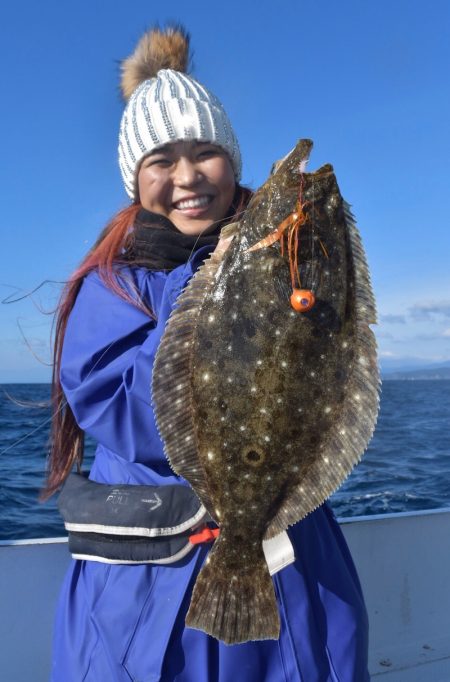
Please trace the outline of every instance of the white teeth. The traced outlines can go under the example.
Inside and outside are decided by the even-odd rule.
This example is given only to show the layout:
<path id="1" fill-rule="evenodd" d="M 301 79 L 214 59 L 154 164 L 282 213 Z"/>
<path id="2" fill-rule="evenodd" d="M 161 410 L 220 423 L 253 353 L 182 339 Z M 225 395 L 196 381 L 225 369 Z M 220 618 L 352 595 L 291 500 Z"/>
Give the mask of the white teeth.
<path id="1" fill-rule="evenodd" d="M 204 207 L 210 203 L 210 197 L 206 196 L 198 197 L 190 199 L 182 200 L 175 204 L 176 208 L 181 210 L 185 209 L 194 208 Z"/>

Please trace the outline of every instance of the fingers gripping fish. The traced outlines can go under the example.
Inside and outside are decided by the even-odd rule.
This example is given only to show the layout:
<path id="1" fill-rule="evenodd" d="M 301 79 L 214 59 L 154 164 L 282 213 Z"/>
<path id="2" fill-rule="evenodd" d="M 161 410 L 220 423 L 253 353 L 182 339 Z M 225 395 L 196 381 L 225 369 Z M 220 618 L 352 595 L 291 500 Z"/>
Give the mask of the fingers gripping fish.
<path id="1" fill-rule="evenodd" d="M 302 139 L 254 196 L 243 218 L 236 227 L 233 241 L 226 253 L 216 253 L 200 268 L 180 298 L 168 324 L 156 358 L 153 377 L 153 398 L 158 425 L 173 471 L 187 479 L 220 528 L 220 533 L 196 581 L 186 623 L 228 643 L 279 637 L 280 622 L 273 587 L 264 557 L 262 543 L 294 524 L 320 505 L 344 480 L 363 453 L 372 434 L 378 410 L 379 381 L 374 336 L 369 325 L 375 322 L 375 307 L 362 243 L 347 205 L 343 202 L 330 164 L 311 174 L 302 171 L 313 143 Z M 297 285 L 313 294 L 314 304 L 300 313 L 290 301 Z M 281 236 L 291 229 L 286 255 Z"/>

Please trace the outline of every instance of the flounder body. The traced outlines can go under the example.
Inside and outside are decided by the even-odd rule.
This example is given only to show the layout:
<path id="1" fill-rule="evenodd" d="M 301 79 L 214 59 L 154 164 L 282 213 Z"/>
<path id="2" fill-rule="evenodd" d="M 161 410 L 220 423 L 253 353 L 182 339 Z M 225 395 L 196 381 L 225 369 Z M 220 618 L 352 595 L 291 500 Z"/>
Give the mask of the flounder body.
<path id="1" fill-rule="evenodd" d="M 173 470 L 188 480 L 221 531 L 197 579 L 186 623 L 228 643 L 279 637 L 280 622 L 272 583 L 261 544 L 302 519 L 337 489 L 360 458 L 372 434 L 378 410 L 378 377 L 375 340 L 369 324 L 375 322 L 375 309 L 365 257 L 357 229 L 339 191 L 331 165 L 327 165 L 313 173 L 301 172 L 313 143 L 302 139 L 253 198 L 237 229 L 234 240 L 224 256 L 215 254 L 200 268 L 178 300 L 178 306 L 169 320 L 154 366 L 153 395 L 158 426 Z M 299 233 L 298 262 L 302 285 L 315 293 L 315 305 L 308 312 L 296 312 L 290 305 L 291 279 L 286 255 L 282 255 L 279 242 L 253 251 L 247 250 L 274 231 L 295 208 L 301 183 L 306 221 Z"/>

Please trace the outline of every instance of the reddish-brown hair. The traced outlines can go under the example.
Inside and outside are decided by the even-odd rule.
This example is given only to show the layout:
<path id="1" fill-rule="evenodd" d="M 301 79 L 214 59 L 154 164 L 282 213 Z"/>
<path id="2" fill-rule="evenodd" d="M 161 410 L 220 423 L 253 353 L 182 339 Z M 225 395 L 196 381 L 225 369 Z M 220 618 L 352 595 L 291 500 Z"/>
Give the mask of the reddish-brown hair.
<path id="1" fill-rule="evenodd" d="M 67 403 L 61 386 L 60 375 L 62 349 L 69 316 L 74 304 L 84 278 L 90 271 L 97 269 L 105 285 L 126 301 L 144 310 L 151 316 L 152 312 L 138 297 L 134 298 L 121 283 L 114 271 L 114 266 L 118 263 L 141 205 L 135 203 L 116 214 L 103 231 L 80 265 L 70 278 L 63 290 L 57 312 L 54 330 L 54 356 L 52 378 L 52 422 L 47 481 L 40 498 L 45 500 L 58 490 L 75 465 L 80 471 L 83 458 L 84 442 L 84 433 L 77 423 L 70 407 Z M 233 204 L 234 218 L 238 219 L 246 207 L 252 194 L 251 190 L 238 185 Z"/>

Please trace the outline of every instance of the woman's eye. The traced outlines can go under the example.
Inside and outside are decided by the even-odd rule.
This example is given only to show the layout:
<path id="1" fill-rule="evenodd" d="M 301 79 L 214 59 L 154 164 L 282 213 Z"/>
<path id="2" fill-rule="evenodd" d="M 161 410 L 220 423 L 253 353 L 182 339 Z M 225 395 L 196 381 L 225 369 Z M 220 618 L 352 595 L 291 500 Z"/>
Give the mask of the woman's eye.
<path id="1" fill-rule="evenodd" d="M 200 152 L 199 151 L 198 158 L 201 158 L 199 159 L 214 157 L 212 156 L 216 156 L 220 153 L 218 150 L 214 149 L 208 149 Z"/>
<path id="2" fill-rule="evenodd" d="M 160 166 L 165 167 L 170 166 L 171 162 L 168 158 L 160 157 L 153 157 L 147 162 L 147 167 L 152 166 Z"/>

